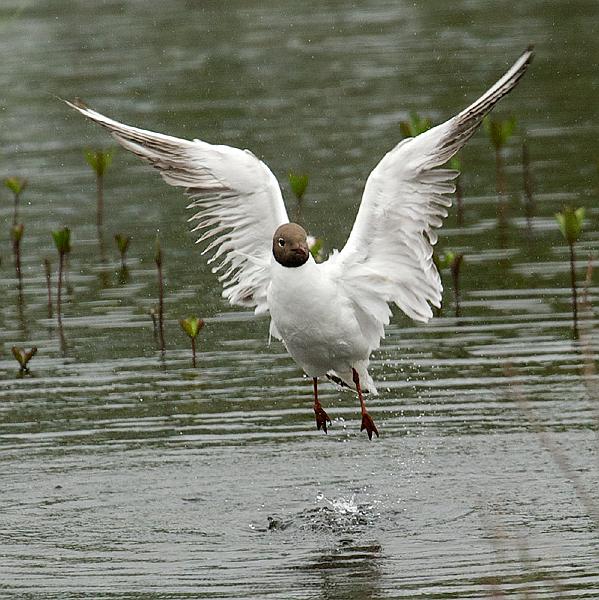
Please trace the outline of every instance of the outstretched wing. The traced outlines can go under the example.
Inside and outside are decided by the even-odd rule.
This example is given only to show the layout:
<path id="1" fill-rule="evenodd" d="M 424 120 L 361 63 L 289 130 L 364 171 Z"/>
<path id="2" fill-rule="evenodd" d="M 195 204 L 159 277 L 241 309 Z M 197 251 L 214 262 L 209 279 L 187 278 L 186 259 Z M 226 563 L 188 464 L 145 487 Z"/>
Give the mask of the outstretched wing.
<path id="1" fill-rule="evenodd" d="M 534 54 L 529 47 L 500 80 L 476 101 L 453 118 L 415 137 L 402 141 L 383 158 L 369 176 L 355 223 L 345 246 L 341 252 L 331 257 L 328 268 L 335 269 L 337 278 L 350 289 L 363 332 L 373 349 L 378 346 L 391 313 L 387 303 L 393 302 L 412 319 L 425 322 L 433 316 L 429 303 L 440 307 L 442 287 L 438 272 L 432 261 L 432 247 L 437 241 L 436 228 L 441 226 L 451 202 L 448 195 L 454 192 L 458 171 L 435 168 L 447 162 L 472 136 L 485 116 L 501 98 L 511 91 L 525 72 Z"/>
<path id="2" fill-rule="evenodd" d="M 209 262 L 221 259 L 212 272 L 219 272 L 219 279 L 224 285 L 223 295 L 231 304 L 255 308 L 256 313 L 266 312 L 266 292 L 270 279 L 270 260 L 273 233 L 279 225 L 289 222 L 278 182 L 267 166 L 249 151 L 222 145 L 212 145 L 197 139 L 190 141 L 129 126 L 110 119 L 77 101 L 67 104 L 108 130 L 120 144 L 159 170 L 162 177 L 168 184 L 185 188 L 185 192 L 192 200 L 188 207 L 198 210 L 189 220 L 198 222 L 193 231 L 203 230 L 198 242 L 211 240 L 203 252 L 215 251 Z"/>

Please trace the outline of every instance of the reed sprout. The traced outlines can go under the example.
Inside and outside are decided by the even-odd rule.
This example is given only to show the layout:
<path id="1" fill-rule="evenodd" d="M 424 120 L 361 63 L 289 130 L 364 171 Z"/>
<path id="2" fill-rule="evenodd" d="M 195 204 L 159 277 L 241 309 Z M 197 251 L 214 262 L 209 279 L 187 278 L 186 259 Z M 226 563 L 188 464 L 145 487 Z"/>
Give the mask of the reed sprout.
<path id="1" fill-rule="evenodd" d="M 126 268 L 126 263 L 125 259 L 126 255 L 131 239 L 131 237 L 123 234 L 117 233 L 114 237 L 120 254 L 121 262 L 121 268 L 124 269 Z"/>
<path id="2" fill-rule="evenodd" d="M 312 235 L 308 235 L 307 238 L 308 247 L 311 254 L 315 261 L 315 262 L 320 263 L 325 259 L 324 252 L 324 242 L 322 238 L 316 238 Z"/>
<path id="3" fill-rule="evenodd" d="M 303 199 L 305 193 L 309 182 L 309 176 L 304 173 L 300 173 L 289 171 L 288 174 L 288 179 L 291 189 L 297 200 L 297 204 L 295 220 L 299 223 L 302 219 Z"/>
<path id="4" fill-rule="evenodd" d="M 196 368 L 196 339 L 200 330 L 204 327 L 205 321 L 196 317 L 189 317 L 179 321 L 181 327 L 191 341 L 192 355 L 192 366 Z"/>
<path id="5" fill-rule="evenodd" d="M 62 227 L 64 228 L 52 232 L 52 234 L 59 257 L 59 264 L 57 288 L 57 316 L 59 327 L 62 331 L 62 289 L 64 277 L 65 260 L 71 249 L 71 233 L 69 227 Z"/>
<path id="6" fill-rule="evenodd" d="M 96 175 L 96 185 L 97 207 L 96 221 L 99 239 L 102 239 L 103 212 L 104 200 L 104 176 L 112 161 L 112 155 L 110 152 L 101 150 L 87 150 L 85 153 L 85 159 Z"/>
<path id="7" fill-rule="evenodd" d="M 399 127 L 403 138 L 415 137 L 431 128 L 431 120 L 425 117 L 421 117 L 417 112 L 411 112 L 408 120 L 401 121 Z"/>
<path id="8" fill-rule="evenodd" d="M 573 331 L 575 340 L 579 338 L 578 323 L 578 310 L 576 278 L 575 264 L 576 260 L 574 247 L 582 233 L 585 210 L 583 207 L 575 209 L 567 205 L 563 210 L 555 215 L 560 231 L 567 243 L 569 248 L 570 270 L 570 279 L 572 295 Z"/>
<path id="9" fill-rule="evenodd" d="M 507 188 L 504 169 L 503 150 L 505 146 L 515 131 L 517 122 L 514 116 L 507 119 L 498 119 L 488 116 L 483 119 L 483 125 L 494 149 L 495 157 L 496 183 L 496 191 L 499 197 L 498 212 L 498 220 L 501 227 L 505 226 L 507 222 L 507 204 L 506 200 Z"/>
<path id="10" fill-rule="evenodd" d="M 451 273 L 454 290 L 455 306 L 455 315 L 457 319 L 460 316 L 461 310 L 460 272 L 464 257 L 462 253 L 455 253 L 452 251 L 446 251 L 443 255 L 433 254 L 433 261 L 439 271 L 449 268 Z M 441 311 L 439 308 L 439 315 Z"/>
<path id="11" fill-rule="evenodd" d="M 13 346 L 11 350 L 14 357 L 19 364 L 19 375 L 22 376 L 27 373 L 28 375 L 30 372 L 28 366 L 28 364 L 33 357 L 37 352 L 37 347 L 33 347 L 27 351 L 24 348 L 20 347 Z"/>
<path id="12" fill-rule="evenodd" d="M 13 176 L 4 179 L 4 183 L 7 188 L 13 193 L 14 200 L 13 219 L 13 227 L 17 225 L 18 221 L 18 209 L 20 197 L 27 185 L 27 180 L 23 178 Z"/>

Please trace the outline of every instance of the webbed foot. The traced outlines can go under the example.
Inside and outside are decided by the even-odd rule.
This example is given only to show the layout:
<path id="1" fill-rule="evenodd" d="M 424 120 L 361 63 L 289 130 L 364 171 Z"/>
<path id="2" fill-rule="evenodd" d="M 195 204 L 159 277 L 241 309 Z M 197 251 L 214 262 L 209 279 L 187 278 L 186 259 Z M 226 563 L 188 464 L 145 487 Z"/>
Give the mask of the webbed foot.
<path id="1" fill-rule="evenodd" d="M 362 420 L 360 432 L 366 429 L 369 439 L 369 440 L 373 440 L 371 439 L 374 432 L 378 438 L 379 434 L 376 426 L 371 416 L 365 411 L 362 415 Z"/>
<path id="2" fill-rule="evenodd" d="M 327 433 L 327 421 L 330 426 L 332 424 L 331 420 L 320 404 L 320 403 L 314 405 L 314 413 L 315 411 L 317 429 L 319 430 L 322 428 L 325 433 Z"/>

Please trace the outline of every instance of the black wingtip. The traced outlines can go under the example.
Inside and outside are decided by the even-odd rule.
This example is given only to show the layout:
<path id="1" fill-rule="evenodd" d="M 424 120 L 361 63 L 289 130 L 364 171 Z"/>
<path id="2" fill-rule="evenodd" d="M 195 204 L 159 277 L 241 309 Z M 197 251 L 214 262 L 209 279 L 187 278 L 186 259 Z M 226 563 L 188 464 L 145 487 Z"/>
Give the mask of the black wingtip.
<path id="1" fill-rule="evenodd" d="M 528 54 L 527 64 L 530 64 L 534 57 L 534 46 L 533 44 L 529 44 L 526 49 L 523 55 Z"/>

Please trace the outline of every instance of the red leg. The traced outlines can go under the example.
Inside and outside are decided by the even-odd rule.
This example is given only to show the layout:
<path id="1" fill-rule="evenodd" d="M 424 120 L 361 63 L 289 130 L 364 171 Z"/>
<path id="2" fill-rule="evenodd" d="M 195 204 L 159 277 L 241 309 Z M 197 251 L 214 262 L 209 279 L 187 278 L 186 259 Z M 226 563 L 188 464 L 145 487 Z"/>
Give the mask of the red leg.
<path id="1" fill-rule="evenodd" d="M 318 395 L 317 378 L 313 376 L 314 402 L 314 410 L 316 417 L 316 422 L 318 431 L 322 428 L 325 433 L 327 433 L 327 420 L 329 424 L 331 424 L 331 420 L 323 409 L 318 399 Z"/>
<path id="2" fill-rule="evenodd" d="M 379 434 L 373 420 L 367 412 L 361 388 L 359 376 L 356 370 L 352 368 L 353 381 L 356 387 L 360 402 L 361 407 L 362 421 L 360 430 L 362 431 L 366 429 L 369 439 L 372 440 L 372 435 L 374 432 L 378 438 Z"/>

